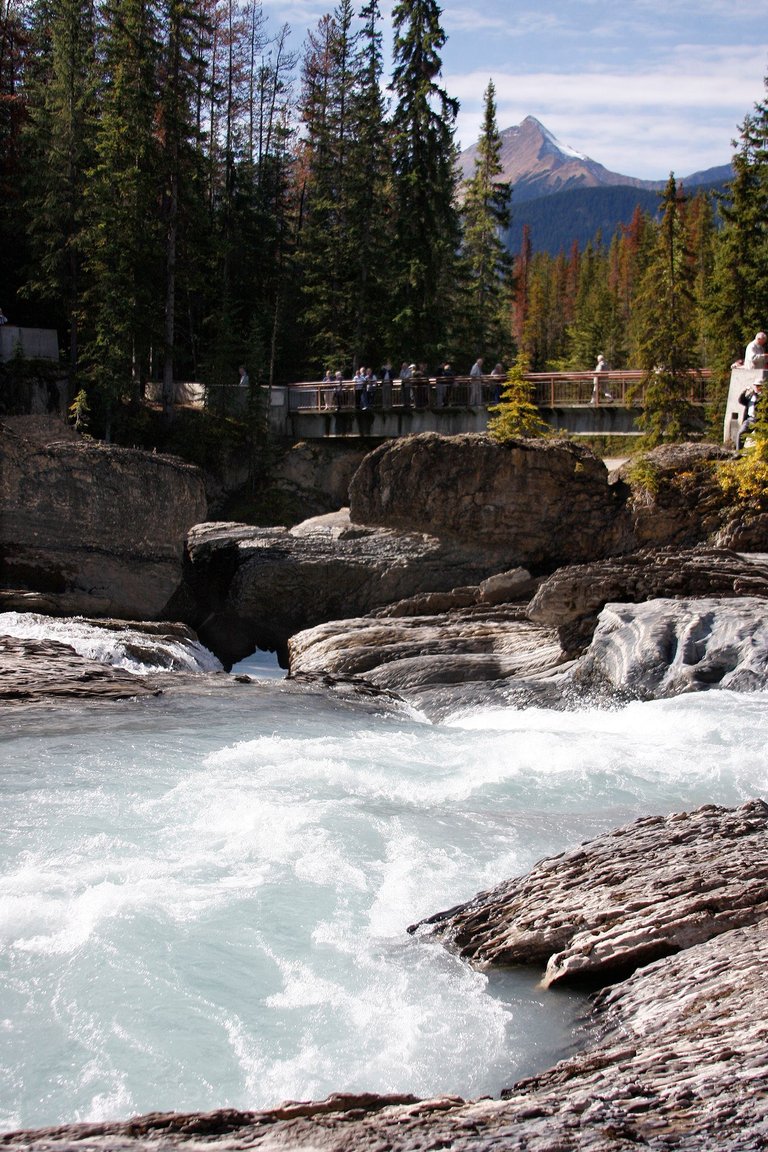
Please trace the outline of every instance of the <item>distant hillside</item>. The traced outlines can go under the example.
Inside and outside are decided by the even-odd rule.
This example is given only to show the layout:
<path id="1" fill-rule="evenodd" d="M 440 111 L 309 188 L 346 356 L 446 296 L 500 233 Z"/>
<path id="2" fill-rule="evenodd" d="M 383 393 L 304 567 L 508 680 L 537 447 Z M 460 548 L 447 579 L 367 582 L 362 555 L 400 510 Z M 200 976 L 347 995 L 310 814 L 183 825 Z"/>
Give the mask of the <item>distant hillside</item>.
<path id="1" fill-rule="evenodd" d="M 524 225 L 529 226 L 533 251 L 544 251 L 556 256 L 561 250 L 567 254 L 575 241 L 581 250 L 601 232 L 606 246 L 620 226 L 630 222 L 637 206 L 645 212 L 655 216 L 659 206 L 659 192 L 630 186 L 611 187 L 584 188 L 561 192 L 516 204 L 513 195 L 512 210 L 512 224 L 506 236 L 507 247 L 513 254 L 520 251 Z M 686 185 L 693 191 L 717 189 L 722 190 L 725 184 L 711 185 Z"/>

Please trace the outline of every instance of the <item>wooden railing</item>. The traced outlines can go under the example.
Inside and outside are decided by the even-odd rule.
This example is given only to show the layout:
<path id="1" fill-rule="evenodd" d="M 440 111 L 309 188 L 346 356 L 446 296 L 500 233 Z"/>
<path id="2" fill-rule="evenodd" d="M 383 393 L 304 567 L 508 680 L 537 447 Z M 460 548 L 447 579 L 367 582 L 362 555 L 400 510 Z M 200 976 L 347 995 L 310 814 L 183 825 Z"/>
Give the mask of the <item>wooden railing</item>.
<path id="1" fill-rule="evenodd" d="M 399 380 L 386 384 L 378 383 L 363 395 L 352 381 L 343 381 L 340 387 L 331 382 L 300 383 L 288 385 L 288 407 L 290 412 L 350 412 L 364 410 L 467 408 L 487 407 L 499 402 L 506 377 L 485 376 L 477 380 L 465 376 L 449 378 L 435 377 L 414 379 L 406 383 Z M 645 402 L 644 390 L 641 385 L 643 374 L 639 369 L 614 371 L 569 373 L 563 372 L 526 374 L 526 378 L 532 386 L 534 402 L 541 408 L 559 408 L 601 406 L 627 406 L 643 409 Z M 689 400 L 694 406 L 706 403 L 706 390 L 711 372 L 692 373 Z"/>

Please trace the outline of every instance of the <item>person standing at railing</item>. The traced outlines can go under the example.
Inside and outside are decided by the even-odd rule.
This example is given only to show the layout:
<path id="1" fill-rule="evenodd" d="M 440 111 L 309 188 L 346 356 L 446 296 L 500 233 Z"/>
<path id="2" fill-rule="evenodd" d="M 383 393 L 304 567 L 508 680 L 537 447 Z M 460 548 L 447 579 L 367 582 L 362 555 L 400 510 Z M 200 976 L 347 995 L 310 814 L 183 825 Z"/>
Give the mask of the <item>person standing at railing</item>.
<path id="1" fill-rule="evenodd" d="M 599 404 L 602 391 L 602 397 L 609 402 L 613 400 L 612 394 L 606 389 L 601 390 L 600 383 L 600 373 L 607 371 L 607 366 L 603 354 L 599 353 L 594 371 L 599 374 L 593 378 L 593 384 L 591 404 L 595 405 Z"/>
<path id="2" fill-rule="evenodd" d="M 768 342 L 768 337 L 765 332 L 759 331 L 746 348 L 744 362 L 744 367 L 750 369 L 762 369 L 766 367 L 766 354 Z"/>
<path id="3" fill-rule="evenodd" d="M 333 396 L 335 407 L 337 412 L 341 411 L 344 401 L 344 396 L 343 377 L 341 371 L 336 371 L 334 381 Z"/>
<path id="4" fill-rule="evenodd" d="M 413 371 L 416 366 L 410 365 L 404 361 L 401 365 L 400 371 L 401 391 L 401 400 L 403 408 L 410 409 L 411 405 L 411 383 Z"/>
<path id="5" fill-rule="evenodd" d="M 478 357 L 470 370 L 470 382 L 469 405 L 473 407 L 480 407 L 482 396 L 483 364 L 483 357 Z"/>
<path id="6" fill-rule="evenodd" d="M 383 409 L 391 409 L 393 400 L 393 385 L 395 377 L 395 371 L 389 358 L 382 367 L 379 374 L 379 378 L 381 385 L 381 400 Z"/>
<path id="7" fill-rule="evenodd" d="M 353 377 L 355 400 L 355 406 L 357 410 L 363 410 L 366 406 L 366 384 L 364 367 L 358 368 Z"/>

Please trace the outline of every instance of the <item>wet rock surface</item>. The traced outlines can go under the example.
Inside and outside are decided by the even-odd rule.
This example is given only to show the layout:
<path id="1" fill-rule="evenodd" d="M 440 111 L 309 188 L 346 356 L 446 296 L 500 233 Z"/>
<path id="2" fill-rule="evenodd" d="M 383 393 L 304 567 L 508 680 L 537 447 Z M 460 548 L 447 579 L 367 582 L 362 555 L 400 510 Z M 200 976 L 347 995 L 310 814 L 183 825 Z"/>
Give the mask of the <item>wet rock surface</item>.
<path id="1" fill-rule="evenodd" d="M 156 680 L 143 677 L 81 656 L 69 645 L 53 640 L 23 639 L 0 635 L 0 702 L 6 703 L 72 699 L 122 699 L 157 694 L 161 689 Z"/>
<path id="2" fill-rule="evenodd" d="M 620 942 L 620 918 L 653 931 L 654 925 L 679 951 L 654 962 L 636 952 L 635 961 L 642 964 L 631 976 L 599 993 L 593 1003 L 591 1037 L 586 1049 L 541 1074 L 510 1086 L 500 1099 L 462 1100 L 452 1096 L 420 1101 L 411 1096 L 339 1094 L 317 1102 L 287 1102 L 257 1113 L 229 1108 L 207 1113 L 151 1114 L 124 1122 L 68 1125 L 0 1136 L 0 1144 L 33 1152 L 117 1152 L 142 1149 L 252 1149 L 331 1152 L 407 1152 L 448 1147 L 459 1152 L 571 1152 L 632 1152 L 640 1147 L 656 1152 L 710 1152 L 714 1149 L 747 1152 L 766 1147 L 768 1136 L 768 1022 L 764 1010 L 764 973 L 768 958 L 768 922 L 765 918 L 766 805 L 755 800 L 734 811 L 710 807 L 685 815 L 641 821 L 574 851 L 595 852 L 608 914 L 601 917 L 588 866 L 575 867 L 574 852 L 544 862 L 533 872 L 553 895 L 559 878 L 564 903 L 540 904 L 534 935 L 557 933 L 579 899 L 594 910 L 589 919 L 598 940 Z M 510 925 L 502 919 L 513 887 L 526 879 L 496 889 L 500 932 Z M 664 875 L 675 890 L 664 897 Z M 717 877 L 718 861 L 726 862 L 723 877 Z M 618 886 L 632 884 L 634 899 Z M 697 883 L 700 907 L 694 907 Z"/>
<path id="3" fill-rule="evenodd" d="M 475 965 L 546 964 L 544 984 L 592 982 L 603 984 L 657 958 L 682 950 L 736 927 L 757 923 L 768 914 L 768 805 L 758 799 L 733 810 L 710 805 L 689 813 L 644 818 L 563 854 L 540 862 L 528 875 L 481 894 L 457 908 L 435 915 L 413 929 L 431 932 Z"/>

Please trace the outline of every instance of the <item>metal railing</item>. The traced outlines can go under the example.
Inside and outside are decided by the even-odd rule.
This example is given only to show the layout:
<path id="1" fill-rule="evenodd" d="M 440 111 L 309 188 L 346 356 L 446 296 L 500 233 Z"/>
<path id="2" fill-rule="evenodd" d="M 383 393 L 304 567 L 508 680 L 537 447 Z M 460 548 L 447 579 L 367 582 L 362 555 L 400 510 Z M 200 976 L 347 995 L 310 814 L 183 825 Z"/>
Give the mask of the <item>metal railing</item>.
<path id="1" fill-rule="evenodd" d="M 639 370 L 610 370 L 612 371 L 571 373 L 539 373 L 529 374 L 525 377 L 533 385 L 535 402 L 539 407 L 550 408 L 592 406 L 619 406 L 641 408 L 645 407 L 645 388 L 641 383 L 645 374 Z M 706 392 L 711 373 L 709 369 L 690 374 L 689 402 L 695 405 L 704 405 L 707 401 Z"/>
<path id="2" fill-rule="evenodd" d="M 445 378 L 441 377 L 417 378 L 404 382 L 398 379 L 389 383 L 377 383 L 367 390 L 357 389 L 353 381 L 344 381 L 340 386 L 325 382 L 293 384 L 288 387 L 288 407 L 290 412 L 325 411 L 349 412 L 366 410 L 464 408 L 486 407 L 498 402 L 505 378 L 488 376 L 480 379 L 465 377 Z"/>
<path id="3" fill-rule="evenodd" d="M 487 407 L 499 402 L 506 377 L 485 376 L 479 379 L 458 376 L 453 378 L 433 377 L 415 378 L 408 382 L 377 383 L 365 391 L 358 389 L 353 381 L 343 381 L 340 386 L 329 382 L 291 384 L 287 387 L 289 412 L 338 412 Z M 525 376 L 532 386 L 534 402 L 541 408 L 611 406 L 643 408 L 645 404 L 645 389 L 640 385 L 644 374 L 638 370 L 617 371 L 532 373 Z M 709 370 L 691 374 L 690 403 L 702 406 L 706 401 L 706 388 L 711 374 Z"/>

